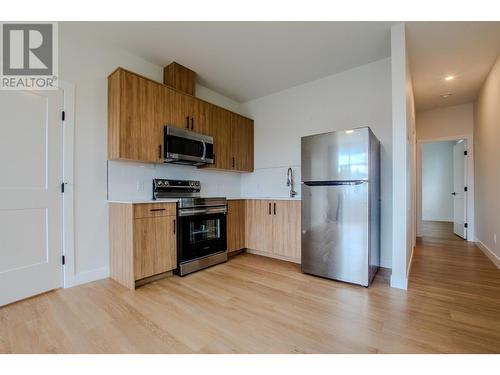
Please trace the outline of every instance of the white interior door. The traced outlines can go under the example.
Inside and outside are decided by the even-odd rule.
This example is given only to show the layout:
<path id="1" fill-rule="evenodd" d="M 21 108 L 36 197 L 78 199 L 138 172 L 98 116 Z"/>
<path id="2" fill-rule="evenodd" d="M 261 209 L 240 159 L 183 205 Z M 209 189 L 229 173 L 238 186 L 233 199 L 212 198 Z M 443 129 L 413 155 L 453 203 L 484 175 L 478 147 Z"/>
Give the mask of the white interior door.
<path id="1" fill-rule="evenodd" d="M 464 152 L 466 149 L 466 140 L 460 140 L 453 147 L 453 181 L 454 191 L 452 192 L 453 198 L 454 233 L 464 239 L 467 239 L 467 229 L 465 225 L 466 221 L 466 193 L 464 188 L 467 186 L 466 179 L 466 170 L 465 172 L 466 165 Z"/>
<path id="2" fill-rule="evenodd" d="M 62 91 L 0 91 L 0 289 L 0 306 L 62 286 L 62 195 L 60 191 L 60 185 L 62 181 L 62 129 L 60 116 L 62 108 Z"/>

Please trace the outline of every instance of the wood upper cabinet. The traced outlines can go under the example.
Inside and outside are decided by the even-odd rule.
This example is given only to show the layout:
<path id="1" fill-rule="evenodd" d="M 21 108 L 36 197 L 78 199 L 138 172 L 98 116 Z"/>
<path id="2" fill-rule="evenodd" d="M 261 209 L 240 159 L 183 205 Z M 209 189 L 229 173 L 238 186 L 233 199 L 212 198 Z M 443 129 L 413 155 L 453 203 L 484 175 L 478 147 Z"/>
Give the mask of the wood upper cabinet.
<path id="1" fill-rule="evenodd" d="M 164 110 L 164 86 L 147 79 L 118 68 L 108 79 L 108 159 L 113 160 L 130 160 L 148 162 L 161 162 L 163 156 L 161 152 L 163 141 L 163 126 L 166 121 L 166 114 Z"/>
<path id="2" fill-rule="evenodd" d="M 168 276 L 177 265 L 176 203 L 133 204 L 129 203 L 109 203 L 110 270 L 111 278 L 131 289 L 152 279 Z"/>
<path id="3" fill-rule="evenodd" d="M 247 200 L 246 207 L 246 247 L 264 253 L 277 256 L 279 258 L 296 261 L 300 261 L 301 253 L 301 215 L 300 208 L 301 202 L 294 200 Z"/>
<path id="4" fill-rule="evenodd" d="M 253 121 L 247 118 L 231 112 L 232 122 L 231 130 L 232 146 L 232 156 L 231 165 L 234 170 L 245 172 L 253 172 L 254 168 L 254 152 Z"/>
<path id="5" fill-rule="evenodd" d="M 232 152 L 231 143 L 232 145 L 231 130 L 232 125 L 231 120 L 231 112 L 217 106 L 213 106 L 211 112 L 211 126 L 209 135 L 213 136 L 214 146 L 214 150 L 215 160 L 214 164 L 208 165 L 208 168 L 222 169 L 227 170 L 232 169 Z"/>
<path id="6" fill-rule="evenodd" d="M 175 90 L 165 88 L 170 94 L 167 98 L 166 108 L 168 108 L 170 115 L 170 120 L 169 125 L 203 134 L 209 134 L 210 127 L 211 105 L 208 103 L 189 95 L 184 94 Z"/>
<path id="7" fill-rule="evenodd" d="M 176 251 L 172 251 L 176 246 L 176 220 L 175 216 L 163 216 L 159 217 L 151 217 L 134 219 L 134 278 L 138 280 L 172 270 L 176 268 Z"/>
<path id="8" fill-rule="evenodd" d="M 249 119 L 219 107 L 213 105 L 211 120 L 211 125 L 209 134 L 214 137 L 214 143 L 215 163 L 208 168 L 212 168 L 245 172 L 253 172 L 254 168 L 253 121 Z"/>
<path id="9" fill-rule="evenodd" d="M 108 160 L 127 160 L 157 163 L 163 163 L 164 126 L 168 125 L 203 134 L 211 135 L 214 139 L 215 163 L 207 168 L 245 172 L 254 172 L 254 137 L 253 120 L 249 119 L 180 91 L 118 67 L 108 78 Z"/>
<path id="10" fill-rule="evenodd" d="M 228 208 L 227 221 L 227 251 L 230 252 L 236 251 L 245 248 L 245 200 L 228 200 L 227 203 Z"/>

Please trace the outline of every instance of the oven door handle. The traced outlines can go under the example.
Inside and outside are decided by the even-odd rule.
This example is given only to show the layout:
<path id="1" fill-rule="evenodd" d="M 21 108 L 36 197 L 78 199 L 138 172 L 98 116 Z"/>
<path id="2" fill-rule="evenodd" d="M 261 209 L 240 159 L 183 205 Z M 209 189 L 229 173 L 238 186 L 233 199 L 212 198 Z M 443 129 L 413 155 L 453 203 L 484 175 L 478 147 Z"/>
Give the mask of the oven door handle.
<path id="1" fill-rule="evenodd" d="M 179 209 L 178 212 L 178 216 L 182 217 L 187 216 L 191 216 L 207 214 L 218 214 L 223 213 L 224 215 L 227 211 L 227 209 L 224 205 L 220 207 L 199 208 L 195 208 Z"/>

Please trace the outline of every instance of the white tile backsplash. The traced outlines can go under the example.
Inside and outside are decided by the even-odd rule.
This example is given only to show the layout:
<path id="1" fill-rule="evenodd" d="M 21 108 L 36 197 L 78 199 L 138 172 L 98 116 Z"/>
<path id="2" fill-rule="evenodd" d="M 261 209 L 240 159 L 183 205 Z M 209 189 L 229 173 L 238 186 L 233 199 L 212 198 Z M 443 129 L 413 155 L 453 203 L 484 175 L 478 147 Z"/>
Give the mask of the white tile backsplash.
<path id="1" fill-rule="evenodd" d="M 276 167 L 256 169 L 254 173 L 242 175 L 241 188 L 241 193 L 243 197 L 254 198 L 264 197 L 283 198 L 289 197 L 290 189 L 286 184 L 287 180 L 287 171 L 289 167 L 291 167 L 293 171 L 294 185 L 294 190 L 299 194 L 295 197 L 300 197 L 300 180 L 301 182 L 300 166 L 296 165 L 295 166 Z"/>
<path id="2" fill-rule="evenodd" d="M 140 200 L 152 198 L 152 178 L 159 178 L 182 179 L 188 180 L 191 179 L 201 181 L 202 196 L 222 196 L 230 198 L 241 196 L 241 180 L 242 176 L 238 173 L 199 169 L 192 166 L 186 166 L 171 164 L 147 164 L 130 162 L 108 161 L 108 200 Z"/>

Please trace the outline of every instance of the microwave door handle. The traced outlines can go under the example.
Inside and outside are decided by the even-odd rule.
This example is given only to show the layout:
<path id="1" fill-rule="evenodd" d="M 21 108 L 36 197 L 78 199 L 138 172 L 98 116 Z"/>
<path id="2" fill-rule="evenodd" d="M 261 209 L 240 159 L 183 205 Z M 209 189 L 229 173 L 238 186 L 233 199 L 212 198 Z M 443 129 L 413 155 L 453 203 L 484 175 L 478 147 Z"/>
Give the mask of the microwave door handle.
<path id="1" fill-rule="evenodd" d="M 206 156 L 206 153 L 207 149 L 205 141 L 202 140 L 203 148 L 203 152 L 202 159 L 204 160 Z"/>

